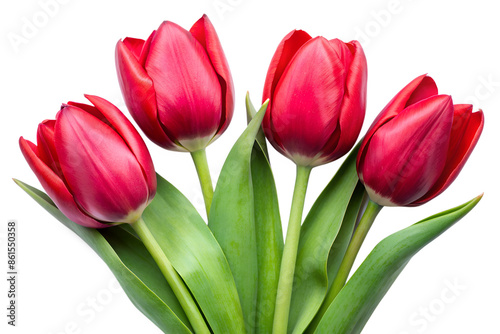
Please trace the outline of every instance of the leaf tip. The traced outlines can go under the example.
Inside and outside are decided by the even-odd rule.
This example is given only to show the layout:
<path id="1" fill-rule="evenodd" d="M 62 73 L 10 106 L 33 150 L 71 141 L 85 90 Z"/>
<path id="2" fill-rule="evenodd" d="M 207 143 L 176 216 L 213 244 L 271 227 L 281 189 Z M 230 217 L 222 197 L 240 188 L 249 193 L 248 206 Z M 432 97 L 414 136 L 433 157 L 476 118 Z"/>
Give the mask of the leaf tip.
<path id="1" fill-rule="evenodd" d="M 262 108 L 266 108 L 267 110 L 267 107 L 270 101 L 269 97 L 268 100 L 267 98 L 263 104 L 262 103 Z"/>

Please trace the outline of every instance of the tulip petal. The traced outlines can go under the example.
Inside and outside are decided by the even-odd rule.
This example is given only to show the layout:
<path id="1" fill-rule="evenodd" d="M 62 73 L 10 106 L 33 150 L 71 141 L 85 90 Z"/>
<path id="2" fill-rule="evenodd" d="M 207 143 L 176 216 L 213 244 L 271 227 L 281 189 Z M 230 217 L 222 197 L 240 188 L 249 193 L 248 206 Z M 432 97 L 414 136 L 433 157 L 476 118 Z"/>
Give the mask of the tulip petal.
<path id="1" fill-rule="evenodd" d="M 58 159 L 56 150 L 54 144 L 54 134 L 55 120 L 46 120 L 39 124 L 37 134 L 37 149 L 38 157 L 53 171 L 64 181 L 64 178 Z"/>
<path id="2" fill-rule="evenodd" d="M 152 41 L 146 64 L 146 69 L 155 86 L 159 120 L 162 124 L 165 131 L 181 145 L 190 151 L 202 149 L 209 143 L 219 128 L 222 110 L 222 101 L 220 84 L 216 73 L 204 48 L 189 32 L 174 23 L 166 21 L 161 25 Z"/>
<path id="3" fill-rule="evenodd" d="M 481 135 L 484 124 L 484 116 L 482 111 L 471 113 L 472 109 L 472 105 L 456 105 L 450 142 L 450 147 L 448 151 L 446 164 L 443 171 L 431 190 L 416 202 L 415 201 L 414 206 L 426 203 L 440 194 L 449 187 L 449 186 L 456 178 L 462 169 L 468 159 Z"/>
<path id="4" fill-rule="evenodd" d="M 332 152 L 326 159 L 327 162 L 335 160 L 347 153 L 351 149 L 359 135 L 364 120 L 366 107 L 367 81 L 367 61 L 363 50 L 359 42 L 354 41 L 344 44 L 352 54 L 351 61 L 346 65 L 348 70 L 345 87 L 344 97 L 342 103 L 339 121 L 339 127 L 336 131 L 339 138 L 336 143 L 335 149 L 326 146 L 323 150 L 326 152 Z"/>
<path id="5" fill-rule="evenodd" d="M 55 130 L 55 144 L 61 167 L 69 188 L 76 201 L 85 212 L 97 219 L 102 221 L 131 223 L 137 220 L 144 209 L 148 199 L 148 188 L 141 167 L 127 145 L 119 134 L 95 117 L 76 107 L 66 106 L 58 113 Z"/>
<path id="6" fill-rule="evenodd" d="M 405 107 L 407 107 L 422 100 L 427 98 L 438 94 L 438 90 L 434 80 L 430 76 L 425 76 L 415 89 L 410 96 L 406 102 Z"/>
<path id="7" fill-rule="evenodd" d="M 156 175 L 152 159 L 145 143 L 142 138 L 134 127 L 121 111 L 115 106 L 106 100 L 97 96 L 85 95 L 85 96 L 97 109 L 101 111 L 106 120 L 111 124 L 113 129 L 120 135 L 137 159 L 138 162 L 142 168 L 149 192 L 148 203 L 152 200 L 156 192 Z"/>
<path id="8" fill-rule="evenodd" d="M 228 63 L 224 53 L 218 36 L 209 18 L 205 14 L 191 27 L 190 32 L 193 36 L 203 47 L 206 51 L 211 62 L 218 76 L 219 82 L 221 86 L 223 106 L 222 107 L 221 121 L 216 137 L 223 133 L 228 127 L 233 115 L 234 107 L 234 86 Z"/>
<path id="9" fill-rule="evenodd" d="M 129 49 L 137 60 L 139 60 L 145 41 L 141 39 L 139 39 L 127 37 L 123 41 L 124 45 Z"/>
<path id="10" fill-rule="evenodd" d="M 344 93 L 344 84 L 347 71 L 327 40 L 322 37 L 317 37 L 305 43 L 292 60 L 283 74 L 276 88 L 271 116 L 271 122 L 276 132 L 281 139 L 282 146 L 287 152 L 287 156 L 297 163 L 303 165 L 314 165 L 316 159 L 322 153 L 322 149 L 337 128 L 342 100 Z M 311 63 L 316 65 L 311 67 Z"/>
<path id="11" fill-rule="evenodd" d="M 85 111 L 93 116 L 97 118 L 104 123 L 112 128 L 116 131 L 117 130 L 113 128 L 113 126 L 103 114 L 95 107 L 94 106 L 82 103 L 74 102 L 70 101 L 66 104 L 69 105 L 74 106 L 79 108 Z M 65 105 L 61 106 L 64 107 Z"/>
<path id="12" fill-rule="evenodd" d="M 451 131 L 453 114 L 453 107 L 451 97 L 444 95 L 432 97 L 421 101 L 406 108 L 390 121 L 379 128 L 372 137 L 365 154 L 360 176 L 371 194 L 379 197 L 386 202 L 376 201 L 382 205 L 408 205 L 418 200 L 430 190 L 441 174 L 445 166 L 447 149 Z"/>
<path id="13" fill-rule="evenodd" d="M 301 30 L 293 30 L 282 39 L 272 59 L 268 70 L 264 87 L 263 102 L 270 98 L 272 104 L 272 98 L 275 89 L 285 69 L 299 49 L 308 41 L 313 38 L 306 32 Z"/>
<path id="14" fill-rule="evenodd" d="M 138 61 L 142 68 L 145 68 L 146 61 L 149 54 L 149 52 L 151 45 L 152 40 L 156 34 L 156 30 L 154 30 L 150 35 L 146 41 L 143 45 Z"/>
<path id="15" fill-rule="evenodd" d="M 367 132 L 360 147 L 360 148 L 357 160 L 357 165 L 358 171 L 360 162 L 362 160 L 366 150 L 365 149 L 374 133 L 383 125 L 401 112 L 407 105 L 409 101 L 415 103 L 419 98 L 422 99 L 436 95 L 438 91 L 435 83 L 433 79 L 425 74 L 414 79 L 399 92 L 396 95 L 378 115 Z"/>
<path id="16" fill-rule="evenodd" d="M 156 96 L 152 80 L 133 54 L 122 41 L 118 41 L 115 52 L 117 72 L 120 86 L 127 106 L 133 118 L 148 137 L 152 141 L 163 148 L 173 150 L 179 150 L 178 146 L 165 134 L 159 123 L 157 115 Z"/>
<path id="17" fill-rule="evenodd" d="M 453 122 L 450 140 L 450 145 L 448 151 L 448 157 L 453 157 L 460 153 L 459 148 L 463 135 L 466 133 L 470 118 L 473 110 L 473 106 L 469 104 L 460 104 L 458 105 L 454 105 L 454 111 Z"/>
<path id="18" fill-rule="evenodd" d="M 75 202 L 73 197 L 66 187 L 66 186 L 59 176 L 40 159 L 38 147 L 21 137 L 19 141 L 21 150 L 26 160 L 41 184 L 49 196 L 54 202 L 60 211 L 72 221 L 80 225 L 92 228 L 104 228 L 112 225 L 103 224 L 95 220 L 83 213 Z"/>
<path id="19" fill-rule="evenodd" d="M 281 153 L 286 155 L 281 147 L 281 141 L 277 132 L 272 129 L 271 116 L 272 105 L 274 101 L 274 91 L 287 65 L 288 65 L 295 54 L 302 46 L 305 43 L 312 38 L 311 36 L 304 31 L 300 30 L 293 30 L 283 38 L 274 54 L 269 67 L 266 77 L 263 94 L 263 102 L 270 98 L 267 114 L 265 114 L 262 126 L 266 136 L 272 145 Z"/>

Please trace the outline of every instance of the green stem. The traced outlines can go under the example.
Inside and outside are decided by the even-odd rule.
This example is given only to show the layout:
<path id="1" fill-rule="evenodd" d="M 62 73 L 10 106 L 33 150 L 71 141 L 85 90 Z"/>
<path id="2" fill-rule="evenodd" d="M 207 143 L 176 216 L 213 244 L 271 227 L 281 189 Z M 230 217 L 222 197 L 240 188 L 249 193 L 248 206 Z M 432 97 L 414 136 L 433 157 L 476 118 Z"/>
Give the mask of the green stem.
<path id="1" fill-rule="evenodd" d="M 160 269 L 181 305 L 187 316 L 192 326 L 196 333 L 210 334 L 210 332 L 205 321 L 189 291 L 184 283 L 168 259 L 158 243 L 150 231 L 141 216 L 139 220 L 131 225 L 138 235 L 150 253 Z"/>
<path id="2" fill-rule="evenodd" d="M 299 241 L 302 217 L 303 210 L 307 186 L 311 170 L 311 167 L 297 166 L 297 173 L 288 227 L 281 265 L 277 291 L 276 304 L 273 325 L 273 334 L 283 334 L 287 333 L 287 329 L 293 282 L 296 259 Z"/>
<path id="3" fill-rule="evenodd" d="M 383 207 L 369 200 L 368 201 L 367 206 L 350 242 L 336 276 L 328 293 L 316 317 L 319 321 L 324 314 L 337 295 L 344 286 L 351 270 L 354 262 L 362 244 L 375 219 L 380 211 Z"/>
<path id="4" fill-rule="evenodd" d="M 192 158 L 195 165 L 200 182 L 205 203 L 206 210 L 208 218 L 213 196 L 213 187 L 206 155 L 205 149 L 202 149 L 191 153 Z"/>

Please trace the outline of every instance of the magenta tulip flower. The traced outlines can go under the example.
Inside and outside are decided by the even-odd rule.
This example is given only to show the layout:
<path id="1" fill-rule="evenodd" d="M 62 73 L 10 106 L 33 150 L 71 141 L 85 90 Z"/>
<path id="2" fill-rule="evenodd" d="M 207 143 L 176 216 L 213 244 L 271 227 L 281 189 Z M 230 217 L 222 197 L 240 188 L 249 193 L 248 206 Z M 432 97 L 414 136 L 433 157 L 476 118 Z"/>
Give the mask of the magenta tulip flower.
<path id="1" fill-rule="evenodd" d="M 212 142 L 226 130 L 232 118 L 234 106 L 234 88 L 229 68 L 217 34 L 207 16 L 205 15 L 196 22 L 189 31 L 169 21 L 163 22 L 158 29 L 152 33 L 146 41 L 129 37 L 119 41 L 116 47 L 116 64 L 120 86 L 128 108 L 134 119 L 148 137 L 155 143 L 166 149 L 193 152 L 203 149 Z"/>
<path id="2" fill-rule="evenodd" d="M 422 75 L 415 79 L 399 92 L 377 117 L 361 144 L 357 159 L 357 167 L 359 178 L 364 185 L 372 201 L 384 206 L 417 206 L 425 203 L 442 193 L 455 179 L 463 167 L 475 146 L 483 129 L 484 119 L 482 111 L 472 113 L 472 105 L 453 105 L 451 96 L 438 94 L 436 84 L 430 76 Z"/>
<path id="3" fill-rule="evenodd" d="M 37 145 L 20 137 L 20 148 L 29 165 L 50 197 L 63 214 L 76 223 L 87 227 L 98 228 L 107 227 L 117 223 L 133 223 L 141 217 L 143 211 L 152 200 L 156 192 L 156 175 L 150 155 L 144 142 L 133 126 L 115 106 L 100 97 L 85 95 L 94 106 L 70 102 L 62 106 L 55 120 L 46 120 L 39 124 L 37 135 Z"/>
<path id="4" fill-rule="evenodd" d="M 329 40 L 322 37 L 313 38 L 303 31 L 291 31 L 282 41 L 275 53 L 267 74 L 262 100 L 270 99 L 270 103 L 263 122 L 263 129 L 270 143 L 281 153 L 299 165 L 312 167 L 333 161 L 350 151 L 358 136 L 364 120 L 366 101 L 367 67 L 365 55 L 360 44 L 356 41 L 345 43 L 337 39 Z"/>

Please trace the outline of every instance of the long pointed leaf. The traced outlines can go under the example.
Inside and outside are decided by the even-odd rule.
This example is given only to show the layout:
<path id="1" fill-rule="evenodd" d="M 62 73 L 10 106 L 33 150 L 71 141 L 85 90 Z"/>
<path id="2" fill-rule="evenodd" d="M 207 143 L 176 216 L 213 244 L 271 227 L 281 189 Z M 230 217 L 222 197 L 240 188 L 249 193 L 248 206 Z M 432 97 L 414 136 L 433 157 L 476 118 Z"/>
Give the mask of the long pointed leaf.
<path id="1" fill-rule="evenodd" d="M 258 285 L 255 332 L 265 334 L 272 332 L 276 296 L 281 260 L 283 249 L 283 235 L 279 210 L 279 206 L 274 178 L 268 160 L 265 139 L 261 128 L 256 137 L 252 153 L 251 162 L 251 170 L 254 198 L 255 225 L 256 233 L 258 268 Z M 247 93 L 246 103 L 247 107 L 247 112 L 252 119 L 256 113 Z"/>
<path id="2" fill-rule="evenodd" d="M 316 329 L 315 333 L 320 334 L 356 334 L 360 333 L 378 304 L 406 265 L 415 254 L 425 246 L 444 232 L 468 213 L 481 200 L 480 196 L 464 204 L 430 217 L 391 235 L 380 242 L 371 252 L 337 296 L 330 306 Z"/>
<path id="3" fill-rule="evenodd" d="M 83 227 L 67 219 L 57 208 L 49 197 L 43 192 L 20 181 L 14 180 L 18 185 L 46 210 L 67 227 L 78 235 L 101 257 L 111 270 L 134 305 L 165 333 L 191 333 L 189 322 L 168 284 L 144 246 L 136 237 L 126 232 L 120 227 L 113 227 L 103 230 L 99 230 Z"/>
<path id="4" fill-rule="evenodd" d="M 260 147 L 265 156 L 269 163 L 269 156 L 267 148 L 266 139 L 263 131 L 261 127 L 257 134 L 255 139 L 257 143 Z M 257 112 L 250 99 L 248 91 L 246 97 L 245 101 L 247 114 L 247 123 L 250 123 L 257 113 Z"/>
<path id="5" fill-rule="evenodd" d="M 337 274 L 339 268 L 343 259 L 348 246 L 354 232 L 356 220 L 361 207 L 363 198 L 365 195 L 365 191 L 361 182 L 358 182 L 350 201 L 340 230 L 333 244 L 328 257 L 327 271 L 328 277 L 328 287 L 329 289 Z"/>
<path id="6" fill-rule="evenodd" d="M 350 201 L 358 180 L 355 163 L 358 146 L 352 151 L 333 178 L 318 198 L 308 214 L 302 226 L 296 265 L 288 329 L 293 333 L 302 334 L 315 315 L 322 303 L 327 293 L 328 285 L 327 267 L 330 250 L 339 232 Z"/>
<path id="7" fill-rule="evenodd" d="M 256 308 L 257 300 L 258 265 L 254 207 L 254 197 L 251 172 L 250 168 L 252 151 L 255 139 L 260 127 L 267 106 L 267 102 L 255 116 L 233 147 L 228 156 L 221 171 L 214 194 L 209 216 L 209 225 L 225 254 L 233 273 L 239 295 L 247 332 L 252 334 L 255 330 Z"/>
<path id="8" fill-rule="evenodd" d="M 228 263 L 218 243 L 206 224 L 191 203 L 173 186 L 157 174 L 158 189 L 155 198 L 145 211 L 143 217 L 146 224 L 174 267 L 187 285 L 200 307 L 214 333 L 241 333 L 245 330 L 242 312 L 234 280 Z"/>
<path id="9" fill-rule="evenodd" d="M 327 266 L 328 286 L 329 291 L 337 274 L 355 229 L 355 225 L 362 206 L 363 198 L 365 197 L 366 193 L 363 185 L 358 180 L 358 182 L 350 201 L 340 229 L 330 250 Z M 311 333 L 316 328 L 328 306 L 332 301 L 327 293 L 326 299 L 324 299 L 320 308 L 313 319 L 308 326 L 305 333 Z"/>

